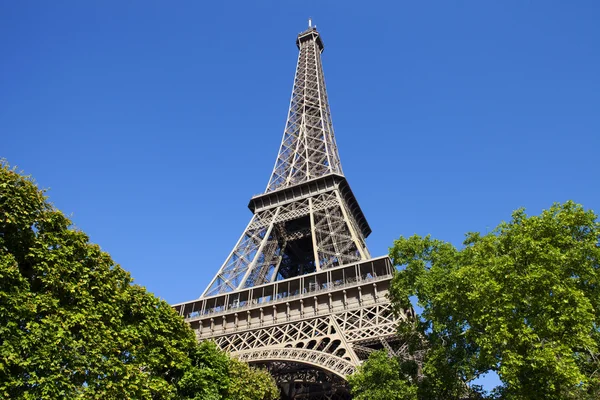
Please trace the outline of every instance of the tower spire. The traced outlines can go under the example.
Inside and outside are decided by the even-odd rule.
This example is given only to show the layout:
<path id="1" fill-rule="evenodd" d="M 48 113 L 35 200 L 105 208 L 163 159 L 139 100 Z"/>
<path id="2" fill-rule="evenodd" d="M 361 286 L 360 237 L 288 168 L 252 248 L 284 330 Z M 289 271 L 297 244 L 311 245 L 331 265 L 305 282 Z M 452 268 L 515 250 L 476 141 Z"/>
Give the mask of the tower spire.
<path id="1" fill-rule="evenodd" d="M 309 28 L 298 35 L 296 42 L 299 49 L 299 53 L 294 83 L 287 120 L 280 148 L 271 177 L 268 183 L 266 191 L 270 192 L 329 174 L 336 174 L 343 175 L 332 124 L 321 59 L 321 54 L 324 49 L 323 42 L 316 28 L 312 26 L 312 19 L 309 19 Z"/>

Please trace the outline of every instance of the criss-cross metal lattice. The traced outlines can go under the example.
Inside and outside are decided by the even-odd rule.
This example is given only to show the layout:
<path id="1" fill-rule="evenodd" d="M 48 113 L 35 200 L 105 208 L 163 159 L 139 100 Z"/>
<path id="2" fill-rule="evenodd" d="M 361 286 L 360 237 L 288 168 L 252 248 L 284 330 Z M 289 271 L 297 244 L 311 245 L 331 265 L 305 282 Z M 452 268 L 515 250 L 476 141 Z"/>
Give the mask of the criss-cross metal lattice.
<path id="1" fill-rule="evenodd" d="M 203 294 L 210 296 L 271 282 L 370 258 L 364 239 L 370 233 L 370 229 L 343 175 L 333 132 L 321 61 L 323 45 L 320 35 L 315 28 L 311 27 L 298 36 L 297 43 L 299 54 L 290 108 L 282 142 L 271 178 L 264 194 L 253 198 L 249 206 L 255 214 L 235 247 Z"/>
<path id="2" fill-rule="evenodd" d="M 374 351 L 383 349 L 391 355 L 410 358 L 406 344 L 401 342 L 396 334 L 397 325 L 411 318 L 412 309 L 395 314 L 387 297 L 394 268 L 387 256 L 335 267 L 249 288 L 203 298 L 173 306 L 195 330 L 198 341 L 213 340 L 222 349 L 244 361 L 267 366 L 274 376 L 287 399 L 348 399 L 347 389 L 340 382 Z M 307 375 L 308 370 L 321 371 Z M 283 365 L 287 365 L 285 373 L 281 373 Z"/>
<path id="3" fill-rule="evenodd" d="M 300 51 L 287 121 L 281 145 L 272 175 L 267 186 L 266 192 L 273 191 L 331 173 L 343 174 L 334 135 L 320 55 L 323 50 L 323 43 L 315 28 L 311 28 L 298 36 L 297 43 Z"/>
<path id="4" fill-rule="evenodd" d="M 214 340 L 221 349 L 244 361 L 265 366 L 275 378 L 281 390 L 282 399 L 345 400 L 350 397 L 344 378 L 375 350 L 383 349 L 391 355 L 409 357 L 406 347 L 396 335 L 397 325 L 411 317 L 412 309 L 394 313 L 387 296 L 394 268 L 387 257 L 371 258 L 365 240 L 371 230 L 343 174 L 334 137 L 321 62 L 323 43 L 316 29 L 309 26 L 308 30 L 299 34 L 297 40 L 299 55 L 288 119 L 274 169 L 265 192 L 251 199 L 249 205 L 253 217 L 228 257 L 199 299 L 173 306 L 195 331 L 198 340 Z"/>

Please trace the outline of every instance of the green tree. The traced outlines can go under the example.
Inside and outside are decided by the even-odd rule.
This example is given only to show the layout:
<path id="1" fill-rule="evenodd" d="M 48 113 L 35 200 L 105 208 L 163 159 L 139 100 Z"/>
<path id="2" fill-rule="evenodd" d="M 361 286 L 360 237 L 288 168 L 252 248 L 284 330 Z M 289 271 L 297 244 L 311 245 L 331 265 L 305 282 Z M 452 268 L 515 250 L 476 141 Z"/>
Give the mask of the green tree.
<path id="1" fill-rule="evenodd" d="M 228 399 L 233 400 L 274 400 L 279 398 L 279 389 L 273 384 L 273 380 L 267 371 L 249 366 L 250 365 L 232 358 L 229 369 L 229 375 L 232 381 L 228 389 Z"/>
<path id="2" fill-rule="evenodd" d="M 398 359 L 394 357 L 389 358 L 386 352 L 382 350 L 372 353 L 366 361 L 358 368 L 357 372 L 349 376 L 348 379 L 354 400 L 417 400 L 417 387 L 410 378 L 410 374 L 408 374 L 403 369 Z"/>
<path id="3" fill-rule="evenodd" d="M 231 360 L 225 353 L 219 350 L 214 342 L 210 341 L 204 341 L 194 348 L 191 352 L 190 357 L 192 368 L 187 368 L 181 379 L 177 384 L 179 397 L 184 399 L 203 400 L 217 400 L 228 399 L 227 393 L 232 381 L 229 371 Z M 259 397 L 255 397 L 254 400 L 263 400 Z"/>
<path id="4" fill-rule="evenodd" d="M 248 364 L 228 357 L 224 352 L 218 350 L 215 343 L 211 341 L 204 341 L 198 347 L 192 358 L 193 363 L 197 368 L 189 369 L 179 383 L 179 392 L 182 397 L 187 399 L 206 400 L 276 400 L 279 396 L 279 391 L 272 377 L 267 371 L 249 366 Z"/>
<path id="5" fill-rule="evenodd" d="M 461 251 L 448 243 L 426 237 L 399 238 L 390 250 L 394 263 L 401 268 L 393 280 L 391 291 L 393 301 L 397 307 L 408 307 L 410 296 L 415 296 L 423 311 L 413 330 L 405 329 L 404 335 L 423 338 L 427 348 L 423 362 L 423 378 L 419 384 L 419 398 L 445 399 L 464 398 L 466 385 L 482 374 L 495 370 L 504 384 L 493 393 L 495 397 L 506 399 L 588 399 L 599 398 L 600 292 L 599 272 L 600 262 L 600 225 L 595 214 L 572 202 L 554 205 L 539 216 L 527 216 L 522 209 L 514 212 L 510 222 L 502 223 L 490 234 L 468 233 Z"/>
<path id="6" fill-rule="evenodd" d="M 229 373 L 240 368 L 212 343 L 197 344 L 193 332 L 168 304 L 132 283 L 132 278 L 82 232 L 72 228 L 69 220 L 51 205 L 30 179 L 1 163 L 0 168 L 0 398 L 21 399 L 226 399 L 231 387 L 239 386 L 244 377 Z M 271 377 L 262 376 L 261 384 L 249 399 L 260 400 L 271 399 L 269 390 L 275 388 Z"/>

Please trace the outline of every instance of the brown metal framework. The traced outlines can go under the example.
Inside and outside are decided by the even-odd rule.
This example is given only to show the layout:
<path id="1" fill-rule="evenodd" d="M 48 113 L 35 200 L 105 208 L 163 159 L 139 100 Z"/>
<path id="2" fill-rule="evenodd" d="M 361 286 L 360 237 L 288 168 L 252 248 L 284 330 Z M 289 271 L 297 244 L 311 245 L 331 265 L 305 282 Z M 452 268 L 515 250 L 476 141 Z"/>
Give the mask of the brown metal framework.
<path id="1" fill-rule="evenodd" d="M 315 27 L 310 26 L 296 38 L 299 54 L 288 118 L 274 169 L 264 194 L 251 198 L 249 206 L 253 217 L 227 259 L 199 299 L 174 306 L 196 332 L 198 340 L 212 339 L 223 349 L 242 360 L 266 366 L 277 379 L 285 399 L 331 399 L 348 397 L 344 379 L 374 350 L 385 349 L 392 355 L 406 351 L 395 335 L 397 323 L 408 318 L 412 311 L 395 316 L 387 297 L 393 267 L 387 257 L 371 258 L 364 239 L 372 232 L 343 174 L 334 136 L 321 61 L 323 42 Z"/>

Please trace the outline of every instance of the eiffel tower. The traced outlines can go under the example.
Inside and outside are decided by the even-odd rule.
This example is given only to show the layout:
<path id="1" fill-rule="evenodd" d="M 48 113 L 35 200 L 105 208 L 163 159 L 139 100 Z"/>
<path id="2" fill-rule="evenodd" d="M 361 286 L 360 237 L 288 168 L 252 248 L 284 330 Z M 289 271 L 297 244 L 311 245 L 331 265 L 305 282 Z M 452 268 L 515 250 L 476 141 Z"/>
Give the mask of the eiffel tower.
<path id="1" fill-rule="evenodd" d="M 173 306 L 195 331 L 198 340 L 213 340 L 224 350 L 240 360 L 267 367 L 277 381 L 284 399 L 350 399 L 344 376 L 352 373 L 371 352 L 382 348 L 394 355 L 406 350 L 394 334 L 398 323 L 410 317 L 411 309 L 396 317 L 386 296 L 394 268 L 387 256 L 372 258 L 364 241 L 371 229 L 343 173 L 333 130 L 321 60 L 324 45 L 319 33 L 309 20 L 309 28 L 298 35 L 296 42 L 299 54 L 287 122 L 274 168 L 264 193 L 251 198 L 248 206 L 254 215 L 231 253 L 199 299 Z"/>

